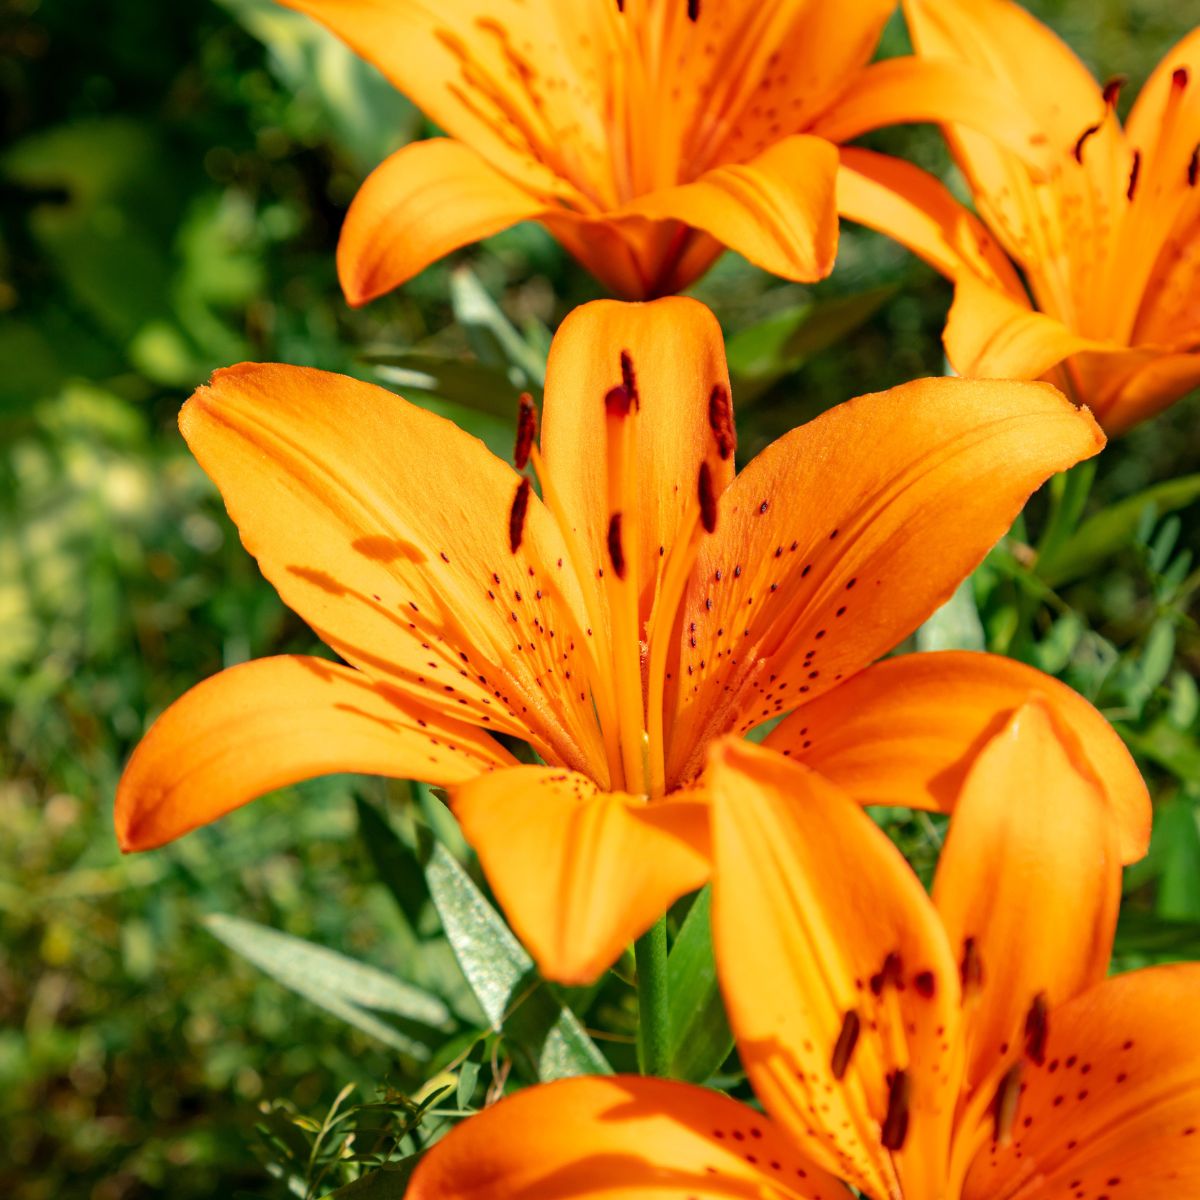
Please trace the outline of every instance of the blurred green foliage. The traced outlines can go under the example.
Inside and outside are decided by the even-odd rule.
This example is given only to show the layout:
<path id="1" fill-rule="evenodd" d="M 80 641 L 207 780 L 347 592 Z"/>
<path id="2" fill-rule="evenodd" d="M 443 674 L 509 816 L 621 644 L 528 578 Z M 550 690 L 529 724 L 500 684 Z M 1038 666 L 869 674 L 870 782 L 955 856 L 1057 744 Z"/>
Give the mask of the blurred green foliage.
<path id="1" fill-rule="evenodd" d="M 537 385 L 550 330 L 596 288 L 538 228 L 521 227 L 429 270 L 400 293 L 353 313 L 338 296 L 332 257 L 341 215 L 363 174 L 393 148 L 427 131 L 420 114 L 312 23 L 263 1 L 6 0 L 0 18 L 0 755 L 0 1193 L 22 1200 L 309 1194 L 400 1195 L 404 1162 L 353 1185 L 360 1168 L 399 1159 L 510 1080 L 606 1060 L 629 1068 L 634 1012 L 625 963 L 594 990 L 552 995 L 516 948 L 498 977 L 441 934 L 496 919 L 472 880 L 429 836 L 462 850 L 437 801 L 424 790 L 332 779 L 288 790 L 158 853 L 121 862 L 110 829 L 111 798 L 122 763 L 151 718 L 193 682 L 252 655 L 313 648 L 313 637 L 264 584 L 173 426 L 181 399 L 216 367 L 244 358 L 291 361 L 379 378 L 463 422 L 507 454 L 516 390 Z M 989 646 L 1066 678 L 1116 720 L 1152 781 L 1158 811 L 1151 855 L 1129 872 L 1118 965 L 1200 955 L 1200 642 L 1196 622 L 1200 406 L 1194 396 L 1040 495 L 1008 541 L 916 639 L 918 645 Z M 728 256 L 694 291 L 716 310 L 729 336 L 744 454 L 841 399 L 943 369 L 939 339 L 948 286 L 883 238 L 847 228 L 835 277 L 814 289 L 780 283 Z M 1137 83 L 1185 26 L 1180 7 L 1161 0 L 1047 0 L 1030 6 L 1061 30 L 1101 76 L 1124 71 Z M 737 1084 L 718 1007 L 679 1015 L 680 1071 Z M 320 1007 L 285 987 L 315 969 L 308 950 L 277 935 L 298 937 L 386 972 L 325 989 Z M 941 835 L 937 820 L 894 813 L 880 819 L 927 876 Z M 701 907 L 684 922 L 685 904 L 673 919 L 680 978 L 709 980 Z M 930 129 L 876 134 L 873 143 L 943 172 L 946 154 Z M 888 29 L 886 53 L 905 48 L 899 23 Z"/>

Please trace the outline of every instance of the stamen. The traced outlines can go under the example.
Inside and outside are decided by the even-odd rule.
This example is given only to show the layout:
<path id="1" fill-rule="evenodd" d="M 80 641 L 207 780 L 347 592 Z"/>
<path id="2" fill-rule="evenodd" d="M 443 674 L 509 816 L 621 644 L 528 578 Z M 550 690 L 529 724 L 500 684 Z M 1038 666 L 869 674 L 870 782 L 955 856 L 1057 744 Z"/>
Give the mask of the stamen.
<path id="1" fill-rule="evenodd" d="M 634 407 L 640 410 L 640 397 L 637 389 L 636 378 L 630 353 L 626 350 L 621 350 L 620 361 L 623 385 Z"/>
<path id="2" fill-rule="evenodd" d="M 610 559 L 615 573 L 618 579 L 624 580 L 626 573 L 626 563 L 621 536 L 622 513 L 618 512 L 611 515 L 608 528 L 607 543 Z"/>
<path id="3" fill-rule="evenodd" d="M 1195 187 L 1200 179 L 1200 145 L 1197 145 L 1192 154 L 1188 165 L 1187 174 L 1188 186 Z"/>
<path id="4" fill-rule="evenodd" d="M 537 412 L 529 392 L 521 393 L 519 400 L 517 431 L 514 453 L 514 463 L 518 471 L 524 470 L 529 460 L 537 429 Z"/>
<path id="5" fill-rule="evenodd" d="M 1103 87 L 1103 101 L 1109 109 L 1115 108 L 1117 104 L 1121 90 L 1127 82 L 1127 76 L 1120 75 L 1110 78 Z"/>
<path id="6" fill-rule="evenodd" d="M 982 961 L 974 937 L 966 937 L 963 946 L 963 955 L 960 966 L 962 993 L 964 1002 L 976 995 L 982 987 L 984 977 Z"/>
<path id="7" fill-rule="evenodd" d="M 522 478 L 517 488 L 510 511 L 509 520 L 509 537 L 511 553 L 515 554 L 521 545 L 531 490 L 531 485 L 528 478 Z"/>
<path id="8" fill-rule="evenodd" d="M 716 441 L 719 457 L 726 462 L 733 454 L 736 448 L 736 435 L 731 402 L 728 390 L 721 384 L 715 384 L 710 394 L 708 412 L 709 424 Z"/>
<path id="9" fill-rule="evenodd" d="M 1103 122 L 1099 122 L 1086 128 L 1076 141 L 1073 151 L 1073 155 L 1078 164 L 1082 165 L 1083 159 L 1083 152 L 1084 146 L 1088 139 L 1096 133 L 1102 128 Z"/>
<path id="10" fill-rule="evenodd" d="M 880 996 L 887 985 L 898 987 L 902 977 L 902 960 L 897 952 L 893 951 L 888 953 L 879 972 L 871 976 L 869 983 L 873 995 Z"/>
<path id="11" fill-rule="evenodd" d="M 845 1014 L 840 1032 L 832 1054 L 831 1069 L 835 1079 L 840 1080 L 844 1077 L 857 1043 L 861 1030 L 861 1020 L 856 1010 L 850 1010 Z"/>
<path id="12" fill-rule="evenodd" d="M 907 1136 L 911 1095 L 911 1084 L 908 1072 L 900 1069 L 892 1077 L 890 1082 L 887 1111 L 881 1131 L 881 1140 L 883 1147 L 891 1151 L 899 1151 L 903 1146 Z"/>
<path id="13" fill-rule="evenodd" d="M 1140 150 L 1135 149 L 1133 153 L 1133 159 L 1127 187 L 1127 199 L 1131 202 L 1134 198 L 1140 172 L 1142 158 Z"/>
<path id="14" fill-rule="evenodd" d="M 708 463 L 705 461 L 700 464 L 698 480 L 698 498 L 700 506 L 702 524 L 706 532 L 711 534 L 715 531 L 717 523 L 717 514 L 716 499 L 713 486 L 711 471 Z"/>
<path id="15" fill-rule="evenodd" d="M 1024 1026 L 1025 1054 L 1040 1067 L 1045 1061 L 1045 1052 L 1048 1034 L 1048 1004 L 1045 992 L 1039 992 L 1034 998 L 1027 1013 Z"/>
<path id="16" fill-rule="evenodd" d="M 1010 1142 L 1021 1092 L 1020 1079 L 1022 1069 L 1020 1063 L 1016 1063 L 1007 1072 L 998 1086 L 992 1108 L 993 1122 L 993 1139 L 997 1145 L 1006 1145 Z"/>
<path id="17" fill-rule="evenodd" d="M 613 417 L 624 417 L 628 415 L 633 401 L 633 396 L 627 387 L 622 384 L 610 388 L 605 396 L 605 407 L 607 415 Z"/>
<path id="18" fill-rule="evenodd" d="M 699 16 L 700 4 L 700 0 L 688 0 L 687 7 L 687 14 L 690 21 L 696 22 Z"/>

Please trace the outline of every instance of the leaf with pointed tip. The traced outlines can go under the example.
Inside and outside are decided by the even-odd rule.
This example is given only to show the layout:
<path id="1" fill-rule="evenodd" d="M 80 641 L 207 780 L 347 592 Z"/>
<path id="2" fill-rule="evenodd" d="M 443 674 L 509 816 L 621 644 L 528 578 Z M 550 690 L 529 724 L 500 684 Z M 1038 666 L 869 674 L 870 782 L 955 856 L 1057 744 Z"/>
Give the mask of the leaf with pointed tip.
<path id="1" fill-rule="evenodd" d="M 370 966 L 344 956 L 329 949 L 255 923 L 223 914 L 212 914 L 203 920 L 209 931 L 239 955 L 294 992 L 315 1003 L 333 1015 L 410 1057 L 423 1061 L 429 1058 L 428 1047 L 375 1014 L 384 1013 L 427 1028 L 445 1029 L 452 1016 L 440 999 Z"/>
<path id="2" fill-rule="evenodd" d="M 535 971 L 532 960 L 466 872 L 442 845 L 433 846 L 425 870 L 431 893 L 453 951 L 492 1028 L 528 1054 L 532 1068 L 542 1082 L 575 1075 L 611 1073 L 611 1068 L 573 1012 L 558 1002 Z"/>

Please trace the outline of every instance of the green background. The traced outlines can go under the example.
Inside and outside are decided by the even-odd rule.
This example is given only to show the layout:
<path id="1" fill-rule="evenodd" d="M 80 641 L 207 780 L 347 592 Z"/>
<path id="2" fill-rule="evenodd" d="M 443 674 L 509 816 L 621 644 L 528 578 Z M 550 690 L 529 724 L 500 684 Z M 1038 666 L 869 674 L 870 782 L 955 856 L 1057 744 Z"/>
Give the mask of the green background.
<path id="1" fill-rule="evenodd" d="M 0 927 L 0 1194 L 21 1200 L 284 1195 L 289 1150 L 256 1130 L 265 1103 L 319 1119 L 348 1082 L 359 1100 L 417 1092 L 450 1051 L 423 1062 L 329 1016 L 237 958 L 201 922 L 208 913 L 236 914 L 337 949 L 413 981 L 439 964 L 421 894 L 405 914 L 365 853 L 351 790 L 404 812 L 404 788 L 331 779 L 288 790 L 155 854 L 121 860 L 110 828 L 118 771 L 150 719 L 196 680 L 254 655 L 313 648 L 313 637 L 264 584 L 174 427 L 181 400 L 215 368 L 241 359 L 278 360 L 376 376 L 378 364 L 435 370 L 444 410 L 509 453 L 516 376 L 486 328 L 467 328 L 454 312 L 478 281 L 536 357 L 565 311 L 599 292 L 539 228 L 521 227 L 430 269 L 401 292 L 354 313 L 339 299 L 332 258 L 341 216 L 363 175 L 392 149 L 428 131 L 420 115 L 312 23 L 262 1 L 6 0 L 0 11 Z M 1105 451 L 1089 503 L 1095 553 L 1049 581 L 1023 569 L 1019 539 L 1037 534 L 1043 504 L 1036 500 L 1014 546 L 994 556 L 921 644 L 990 645 L 1063 676 L 1103 707 L 1137 750 L 1159 803 L 1152 856 L 1129 872 L 1119 966 L 1200 953 L 1200 724 L 1194 676 L 1200 653 L 1195 611 L 1200 407 L 1194 397 Z M 939 335 L 950 293 L 945 282 L 884 239 L 847 227 L 835 276 L 815 288 L 783 284 L 728 256 L 693 292 L 716 309 L 732 345 L 743 454 L 840 399 L 943 370 Z M 1101 78 L 1124 72 L 1135 86 L 1187 26 L 1180 3 L 1047 0 L 1030 6 L 1066 36 Z M 621 1038 L 632 1030 L 630 991 L 618 979 L 575 1005 Z M 947 161 L 935 131 L 924 128 L 878 134 L 871 142 L 942 172 Z M 936 823 L 900 817 L 887 827 L 926 870 L 939 837 Z M 1114 505 L 1168 479 L 1156 505 Z M 886 54 L 905 48 L 899 21 L 887 32 Z"/>

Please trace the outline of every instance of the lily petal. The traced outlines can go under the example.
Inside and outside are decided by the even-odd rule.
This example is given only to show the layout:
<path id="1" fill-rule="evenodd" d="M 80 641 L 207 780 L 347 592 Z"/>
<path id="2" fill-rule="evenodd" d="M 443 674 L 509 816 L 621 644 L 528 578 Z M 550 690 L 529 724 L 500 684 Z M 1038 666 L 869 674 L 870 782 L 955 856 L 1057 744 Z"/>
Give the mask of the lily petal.
<path id="1" fill-rule="evenodd" d="M 577 202 L 582 198 L 567 174 L 571 162 L 600 156 L 603 149 L 586 123 L 576 122 L 570 130 L 547 119 L 547 105 L 556 92 L 575 95 L 582 89 L 601 112 L 599 84 L 609 73 L 601 67 L 614 49 L 611 15 L 601 6 L 526 5 L 517 0 L 447 0 L 432 6 L 422 0 L 282 0 L 287 6 L 314 17 L 375 66 L 437 126 L 478 151 L 481 157 L 515 182 L 544 197 L 555 195 Z"/>
<path id="2" fill-rule="evenodd" d="M 943 336 L 947 356 L 957 372 L 973 378 L 1038 379 L 1072 355 L 1087 350 L 1117 350 L 1121 348 L 1079 336 L 1054 317 L 1031 309 L 1025 300 L 1012 292 L 1004 291 L 968 273 L 957 276 L 955 294 Z"/>
<path id="3" fill-rule="evenodd" d="M 1200 1026 L 1195 1017 L 1200 996 L 1200 965 L 1190 963 L 1135 971 L 1103 982 L 1050 1015 L 1045 1064 L 1026 1073 L 1011 1144 L 980 1153 L 967 1179 L 963 1200 L 982 1200 L 1019 1194 L 1022 1200 L 1058 1200 L 1063 1196 L 1110 1197 L 1136 1196 L 1140 1200 L 1168 1200 L 1200 1193 Z"/>
<path id="4" fill-rule="evenodd" d="M 836 254 L 838 228 L 835 196 L 837 149 L 823 138 L 795 135 L 779 140 L 745 162 L 722 164 L 711 169 L 692 182 L 648 193 L 623 206 L 614 216 L 638 216 L 660 221 L 673 219 L 705 232 L 761 268 L 787 279 L 809 282 L 824 278 L 832 269 Z"/>
<path id="5" fill-rule="evenodd" d="M 637 507 L 636 521 L 626 514 L 626 524 L 639 530 L 637 550 L 627 547 L 631 578 L 640 581 L 639 613 L 643 625 L 649 616 L 664 556 L 659 547 L 670 549 L 685 535 L 684 518 L 695 513 L 699 464 L 709 460 L 714 489 L 719 494 L 733 477 L 733 453 L 723 460 L 716 452 L 709 400 L 715 388 L 730 394 L 722 333 L 714 315 L 703 305 L 689 298 L 666 298 L 641 306 L 601 300 L 577 308 L 565 318 L 556 335 L 548 357 L 541 447 L 547 484 L 563 524 L 576 533 L 584 560 L 576 565 L 581 579 L 592 580 L 610 566 L 607 536 L 610 520 L 609 463 L 606 457 L 606 394 L 623 382 L 622 353 L 628 358 L 639 400 L 630 415 L 636 441 L 629 477 L 631 496 Z"/>
<path id="6" fill-rule="evenodd" d="M 1008 90 L 969 65 L 945 59 L 903 56 L 872 63 L 857 74 L 849 89 L 813 123 L 812 132 L 841 144 L 881 127 L 910 122 L 959 123 L 987 134 L 1036 168 L 1046 159 L 1045 137 L 1026 111 L 1014 105 Z"/>
<path id="7" fill-rule="evenodd" d="M 354 198 L 343 226 L 337 253 L 339 279 L 349 304 L 359 306 L 401 285 L 443 255 L 543 213 L 546 203 L 513 183 L 463 143 L 439 138 L 411 143 L 393 154 L 373 171 Z"/>
<path id="8" fill-rule="evenodd" d="M 970 1051 L 965 1080 L 969 1089 L 989 1078 L 995 1086 L 1004 1070 L 1023 1056 L 1037 1064 L 1044 1060 L 1047 1013 L 1105 978 L 1120 900 L 1121 869 L 1110 810 L 1090 768 L 1078 761 L 1039 700 L 1023 705 L 1000 733 L 982 750 L 966 779 L 938 865 L 932 894 L 952 947 L 970 950 L 983 976 L 966 1002 Z"/>
<path id="9" fill-rule="evenodd" d="M 179 423 L 192 451 L 218 486 L 245 545 L 282 597 L 344 659 L 449 717 L 530 740 L 546 758 L 579 766 L 588 762 L 602 779 L 605 761 L 588 698 L 564 677 L 573 653 L 583 653 L 578 585 L 562 564 L 566 552 L 555 523 L 535 496 L 529 499 L 520 550 L 512 552 L 509 516 L 519 477 L 464 431 L 380 388 L 338 375 L 287 366 L 244 364 L 218 373 L 185 404 Z"/>
<path id="10" fill-rule="evenodd" d="M 757 1200 L 766 1195 L 808 1200 L 849 1200 L 847 1189 L 798 1155 L 786 1136 L 757 1111 L 706 1088 L 643 1077 L 574 1078 L 520 1091 L 459 1125 L 427 1154 L 412 1177 L 407 1200 L 631 1200 L 651 1195 L 662 1200 Z"/>
<path id="11" fill-rule="evenodd" d="M 959 1002 L 957 969 L 936 914 L 915 875 L 893 845 L 849 797 L 814 773 L 754 744 L 727 739 L 713 748 L 707 777 L 713 798 L 714 887 L 713 933 L 721 984 L 742 1060 L 758 1098 L 805 1152 L 871 1196 L 930 1195 L 946 1154 L 957 1076 L 953 1059 Z"/>
<path id="12" fill-rule="evenodd" d="M 210 822 L 257 797 L 286 785 L 324 774 L 356 772 L 450 784 L 512 763 L 512 757 L 488 735 L 405 699 L 356 670 L 318 658 L 283 656 L 252 661 L 226 670 L 191 689 L 157 720 L 131 757 L 118 787 L 115 817 L 118 838 L 123 851 L 152 849 Z"/>
<path id="13" fill-rule="evenodd" d="M 679 897 L 703 885 L 710 873 L 706 805 L 697 797 L 648 804 L 644 799 L 617 792 L 601 792 L 584 776 L 550 768 L 521 766 L 471 779 L 452 790 L 452 806 L 510 923 L 547 978 L 566 984 L 586 984 L 596 978 Z"/>
<path id="14" fill-rule="evenodd" d="M 1133 759 L 1115 731 L 1090 703 L 1051 676 L 1001 655 L 948 651 L 903 655 L 880 662 L 795 711 L 768 736 L 766 744 L 820 772 L 864 804 L 952 811 L 969 771 L 983 749 L 1025 702 L 1036 698 L 1051 712 L 1056 728 L 1079 760 L 1087 762 L 1102 788 L 1115 823 L 1121 860 L 1129 863 L 1144 856 L 1150 839 L 1151 807 L 1149 793 Z"/>
<path id="15" fill-rule="evenodd" d="M 897 241 L 952 280 L 967 270 L 1019 296 L 1024 292 L 1018 276 L 986 227 L 935 177 L 905 161 L 860 148 L 841 148 L 838 184 L 839 215 L 883 233 Z"/>
<path id="16" fill-rule="evenodd" d="M 905 12 L 913 41 L 922 58 L 957 61 L 1006 94 L 1011 108 L 1029 115 L 1040 130 L 1054 165 L 1049 174 L 1032 172 L 997 140 L 1004 126 L 982 133 L 953 122 L 944 127 L 957 161 L 971 182 L 977 209 L 1012 257 L 1023 266 L 1038 304 L 1076 328 L 1099 328 L 1084 322 L 1095 307 L 1105 302 L 1105 277 L 1114 234 L 1123 214 L 1130 155 L 1118 122 L 1110 116 L 1099 86 L 1069 47 L 1020 5 L 1007 0 L 905 0 Z M 1086 132 L 1086 153 L 1078 148 Z"/>
<path id="17" fill-rule="evenodd" d="M 840 405 L 776 441 L 747 466 L 719 500 L 716 533 L 702 545 L 685 610 L 696 645 L 684 634 L 679 673 L 678 713 L 668 760 L 668 778 L 685 781 L 699 769 L 698 747 L 720 733 L 746 730 L 818 696 L 892 648 L 946 599 L 1010 525 L 1028 497 L 1048 476 L 1098 452 L 1104 441 L 1095 422 L 1047 385 L 926 379 Z"/>

